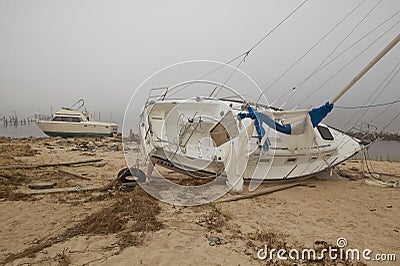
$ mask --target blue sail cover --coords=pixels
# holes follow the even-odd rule
[[[238,116],[239,119],[250,118],[254,121],[255,126],[258,136],[259,141],[261,141],[265,134],[265,130],[262,126],[263,123],[267,124],[269,127],[274,129],[280,132],[288,135],[292,135],[292,129],[291,125],[282,125],[276,122],[270,118],[266,115],[260,112],[257,112],[254,107],[249,106],[246,113],[239,113]],[[331,112],[333,108],[333,105],[328,102],[322,106],[317,108],[312,109],[309,113],[310,119],[312,124],[314,128],[327,116],[329,112]],[[264,149],[268,149],[268,140],[264,144]]]
[[[271,119],[269,117],[262,113],[256,111],[253,107],[250,106],[246,109],[248,109],[248,113],[239,113],[238,116],[239,119],[250,118],[254,120],[254,124],[257,132],[259,141],[261,142],[265,134],[265,130],[262,126],[263,123],[265,123],[270,127],[280,132],[287,134],[291,134],[291,125],[283,126]],[[269,148],[269,141],[265,141],[263,148],[266,150],[270,149]]]
[[[309,113],[312,124],[314,128],[331,112],[333,108],[333,104],[326,102],[323,106],[316,108],[312,109]]]

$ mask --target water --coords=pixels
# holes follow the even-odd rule
[[[29,136],[36,137],[44,137],[46,136],[40,129],[36,124],[32,123],[32,124],[24,126],[10,126],[6,127],[0,126],[0,136],[7,137],[12,137],[16,138],[25,137],[31,137]]]
[[[380,141],[375,143],[370,146],[368,151],[369,159],[374,160],[400,161],[400,141]],[[17,138],[22,137],[27,137],[31,136],[36,137],[46,137],[46,136],[35,123],[25,126],[20,126],[16,127],[14,126],[4,127],[0,126],[0,136],[13,137]],[[361,156],[357,155],[357,159],[361,159]]]
[[[394,161],[400,161],[400,141],[380,141],[371,145],[368,150],[369,159],[373,160]]]

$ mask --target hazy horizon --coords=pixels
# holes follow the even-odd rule
[[[21,119],[39,112],[48,114],[57,111],[63,106],[69,106],[81,98],[85,99],[87,109],[97,117],[100,111],[102,120],[115,120],[122,127],[123,116],[131,95],[148,76],[170,65],[189,60],[208,60],[226,62],[246,51],[279,23],[303,1],[254,1],[250,3],[241,1],[204,1],[200,2],[172,0],[163,2],[149,1],[100,1],[0,0],[0,117],[11,115],[15,111]],[[304,85],[297,88],[296,93],[284,107],[288,109],[316,107],[329,100],[353,78],[364,66],[400,32],[399,20],[400,0],[359,0],[317,1],[309,1],[259,45],[239,67],[250,76],[264,90],[273,82],[356,6],[362,3],[352,14],[323,41],[268,90],[267,97],[269,102],[273,102],[306,79],[343,40],[343,42],[329,58],[333,58],[387,19],[396,14],[392,19],[345,53],[322,71],[312,76]],[[373,100],[381,89],[380,85],[400,61],[400,43],[385,57],[352,89],[336,104],[342,106],[361,106],[371,95]],[[392,101],[400,97],[400,78],[397,74],[374,102],[381,103]],[[325,121],[339,128],[343,128],[355,111],[335,109]],[[374,122],[381,130],[400,110],[398,103],[392,106]],[[386,107],[370,109],[360,121],[368,122]],[[350,61],[349,66],[313,94],[316,89]],[[400,124],[397,118],[385,131],[400,132]],[[175,77],[158,81],[160,86],[173,86]],[[130,113],[131,123],[137,124],[138,114]],[[356,55],[371,44],[370,48],[355,60],[351,61]],[[144,103],[144,96],[140,96],[136,101]],[[241,94],[246,94],[246,88],[242,88]],[[288,97],[283,97],[278,106]],[[195,73],[199,76],[205,73]],[[229,85],[233,85],[234,78]]]

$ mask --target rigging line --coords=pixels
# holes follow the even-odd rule
[[[237,70],[240,66],[245,60],[245,59],[247,56],[246,54],[234,69],[233,69],[231,73],[220,87],[216,93],[215,94],[216,97],[221,90],[226,84]],[[213,95],[216,89],[216,88],[210,93],[209,98]]]
[[[211,71],[200,77],[197,79],[201,80],[206,77],[217,71],[222,68],[229,64],[246,55],[248,53],[246,52],[243,53],[236,57],[217,67]],[[194,84],[192,83],[191,83],[175,91],[171,94],[169,95],[170,97],[178,93],[184,89]]]
[[[392,16],[376,27],[361,38],[348,47],[339,54],[332,59],[320,68],[317,72],[321,71],[324,68],[330,64],[345,53],[350,49],[353,47],[368,36],[383,25],[392,18],[396,15],[400,13],[400,10],[399,10]],[[400,23],[400,20],[399,20],[386,31],[383,35],[387,33],[387,32],[391,30]]]
[[[310,0],[305,0],[294,10],[285,18],[272,29],[265,35],[254,45],[249,49],[249,53],[260,44],[274,31],[288,19],[302,7],[305,3],[309,1]]]
[[[383,128],[381,131],[381,133],[393,122],[400,116],[400,112],[398,112],[398,114],[384,127]]]
[[[310,0],[305,0],[294,10],[285,18],[272,29],[265,35],[255,44],[248,50],[247,51],[232,59],[225,63],[224,65],[220,66],[213,70],[207,73],[198,79],[202,79],[215,72],[224,66],[231,63],[235,61],[239,58],[243,57],[242,61],[244,61],[251,51],[253,50],[259,45],[274,31],[288,19],[302,7],[305,3],[309,1]],[[188,84],[188,85],[176,91],[172,94],[169,96],[172,96],[176,94],[189,86],[193,85],[192,84]]]
[[[347,39],[364,21],[376,8],[383,0],[381,0],[375,5],[374,5],[372,9],[367,13],[345,37],[328,55],[317,67],[306,79],[299,83],[296,87],[302,88],[307,81],[316,74],[318,70],[331,56]]]
[[[344,109],[348,110],[355,109],[359,109],[372,108],[385,106],[400,103],[400,102],[399,98],[398,100],[377,104],[368,105],[354,106],[335,106],[336,109]]]
[[[387,111],[391,106],[390,104],[389,106],[388,106],[377,115],[369,122],[370,124],[374,122],[377,118]],[[400,101],[400,97],[399,97],[396,99]]]
[[[390,74],[391,76],[393,73],[400,64],[400,61],[391,72],[385,79],[381,84],[380,87],[389,79],[385,86],[383,87],[376,97],[372,100],[371,104],[374,104],[375,102],[379,97],[386,89],[392,81],[397,75],[400,71],[400,67],[389,80]],[[362,118],[366,113],[368,110],[367,108],[361,115],[358,119],[355,124],[357,124]],[[370,98],[372,98],[372,96],[376,93],[373,93]],[[347,123],[345,127],[349,124]],[[379,87],[378,88],[379,90]]]
[[[317,72],[319,72],[345,53],[346,52],[358,43],[384,24],[396,15],[400,13],[400,10],[393,15],[382,23],[369,32],[360,39],[352,44],[339,54],[320,68]],[[379,36],[377,40],[378,40],[390,31],[400,23],[400,19],[382,34]],[[278,100],[278,101],[283,98],[288,94],[292,93],[292,95],[288,97],[288,98],[285,103],[289,102],[291,98],[295,95],[294,89],[290,91],[289,91],[285,94],[281,96]],[[326,84],[328,82],[325,82],[322,86]],[[319,90],[319,86],[316,91]],[[331,79],[327,80],[330,81]],[[375,40],[374,44],[376,42]]]
[[[364,103],[365,104],[367,104],[371,98],[372,98],[375,93],[376,92],[383,86],[384,86],[385,83],[395,71],[396,69],[400,64],[400,61],[385,78],[380,85],[379,85],[377,90],[371,94],[368,98]],[[348,120],[344,126],[345,129],[351,121],[359,114],[360,110],[358,110],[358,111],[354,113],[350,119]],[[386,88],[382,88],[383,91]]]
[[[310,97],[321,89],[329,82],[334,78],[342,71],[347,67],[359,57],[373,45],[379,40],[383,37],[384,33],[383,35],[379,36],[375,41],[370,44],[354,57],[342,67],[337,71],[327,80],[320,85],[303,99],[298,105],[300,105],[303,103]],[[293,96],[292,94],[291,98]]]
[[[259,96],[256,102],[258,103],[263,93],[264,94],[265,93],[274,85],[285,75],[296,65],[305,57],[317,46],[328,36],[340,25],[360,6],[367,0],[363,0],[352,10],[344,17],[331,29],[319,40],[302,56],[298,59],[285,71],[276,79],[264,90],[262,92]],[[281,97],[277,100],[278,102],[281,98]]]
[[[383,86],[386,81],[392,74],[400,64],[400,61],[393,69],[385,78],[376,91],[372,94],[371,95],[364,104],[366,104],[372,97],[375,93],[375,92],[379,90],[379,88]],[[400,69],[399,67],[399,69],[385,86],[381,91],[380,93],[387,88],[387,87],[396,75],[399,73]],[[354,117],[355,115],[352,116],[352,117],[346,124],[343,128],[346,128],[347,126]],[[360,118],[353,124],[357,124],[365,114],[365,111]],[[338,144],[340,145],[343,143],[344,139]],[[349,142],[347,141],[342,145],[344,145]],[[372,103],[373,105],[374,101],[375,103],[376,97]],[[400,97],[398,98],[399,100],[400,98]],[[372,123],[372,122],[373,121],[369,122]],[[387,110],[388,106],[386,109]],[[381,113],[382,115],[382,112]]]
[[[302,7],[305,3],[309,1],[310,0],[305,0],[298,6],[286,17],[279,23],[273,28],[265,35],[255,44],[246,52],[245,51],[244,56],[237,66],[228,77],[223,84],[225,85],[232,76],[243,62],[244,62],[246,58],[250,53],[253,50],[259,45],[270,35],[280,26],[287,20]],[[216,94],[214,95],[217,95],[220,91],[222,88],[221,86],[220,88]],[[209,97],[211,97],[215,90],[215,88],[211,93]]]
[[[336,51],[347,39],[362,23],[376,8],[383,0],[380,0],[376,5],[372,7],[372,8],[356,25],[345,37],[331,52],[319,66],[312,72],[310,76],[309,76],[304,80],[295,87],[297,87],[301,88],[309,79],[317,73],[320,67],[328,60],[330,56],[336,52]]]

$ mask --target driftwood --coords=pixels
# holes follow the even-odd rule
[[[375,186],[385,188],[400,187],[397,182],[389,182],[377,179],[375,180],[365,180],[365,182],[366,184]]]
[[[294,183],[283,185],[272,187],[271,187],[258,191],[248,194],[240,194],[232,196],[227,198],[223,198],[219,200],[215,201],[215,203],[220,203],[227,202],[236,201],[244,199],[247,199],[274,192],[280,191],[286,189],[293,188],[291,187],[301,186],[305,184],[299,182],[298,183]]]
[[[2,177],[7,179],[11,179],[13,177],[2,173],[1,172],[0,177]]]
[[[29,169],[46,167],[50,167],[67,166],[82,164],[86,164],[98,162],[102,161],[102,159],[90,159],[92,160],[87,160],[72,162],[67,162],[55,163],[47,164],[27,165],[20,165],[0,166],[0,169]]]
[[[90,181],[92,179],[83,176],[79,174],[78,174],[68,171],[61,169],[56,170],[61,173],[63,173],[71,176],[82,180],[86,180]]]
[[[400,178],[400,175],[386,173],[378,172],[370,172],[373,174],[377,174],[383,176],[383,175],[386,176]]]
[[[89,191],[100,190],[104,188],[104,186],[102,185],[92,185],[88,186],[81,186],[69,187],[61,188],[45,189],[29,191],[21,191],[21,193],[29,195],[44,194],[62,193],[65,192],[76,192]]]
[[[39,190],[44,189],[50,189],[54,188],[54,185],[55,187],[57,183],[55,182],[38,182],[36,183],[32,183],[28,185],[28,188],[33,189]]]

